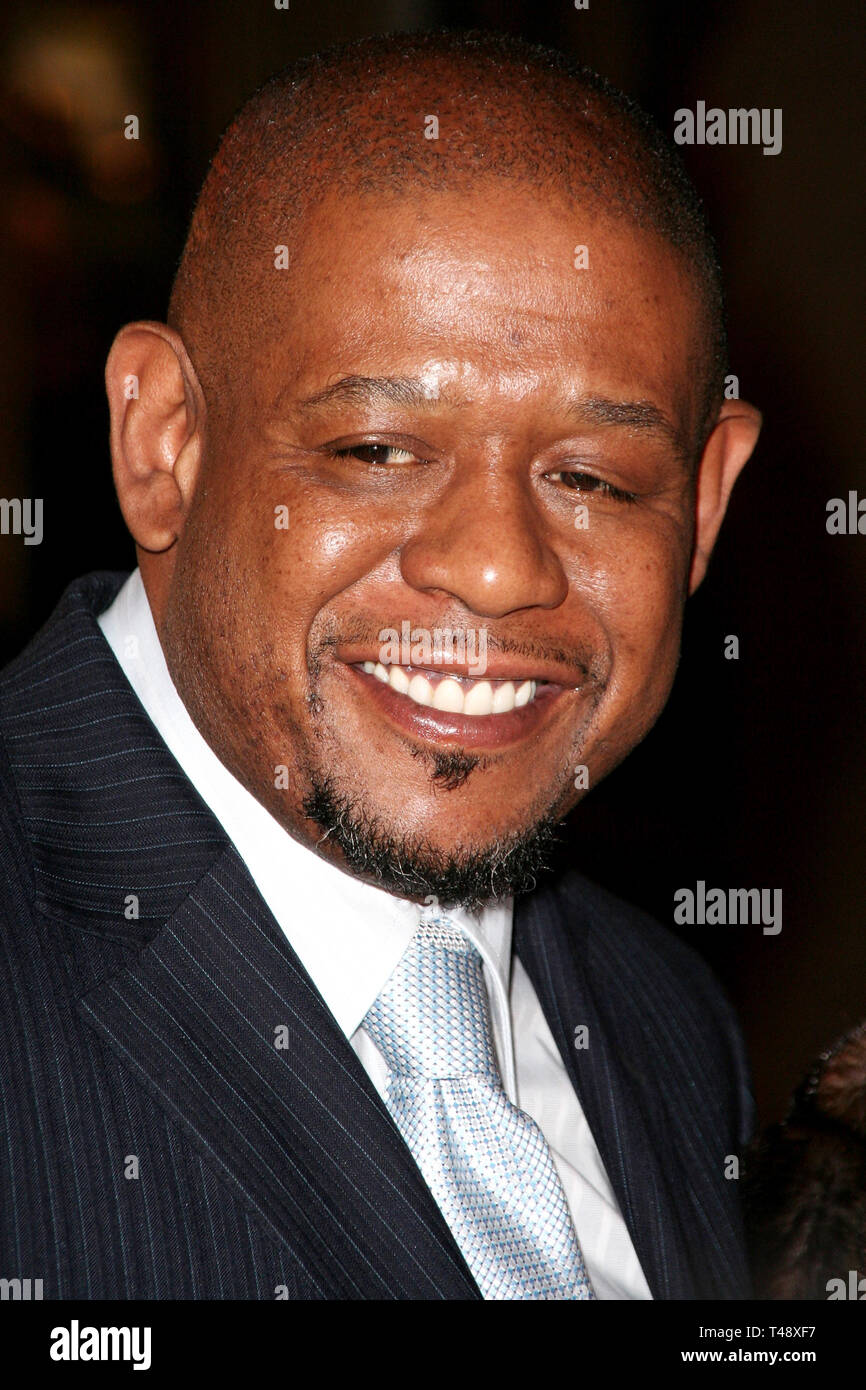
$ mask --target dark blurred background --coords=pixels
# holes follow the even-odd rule
[[[102,372],[113,334],[129,318],[161,318],[195,193],[222,128],[253,87],[282,64],[338,40],[375,32],[442,25],[504,29],[576,54],[637,98],[670,134],[677,107],[783,108],[783,150],[773,157],[754,146],[695,146],[683,151],[717,229],[729,292],[731,364],[743,395],[766,413],[763,439],[736,492],[708,579],[690,604],[681,669],[669,707],[647,741],[581,806],[570,827],[567,853],[583,870],[672,925],[674,891],[703,879],[708,886],[783,889],[782,933],[767,937],[758,926],[697,926],[681,930],[721,974],[740,1012],[751,1049],[761,1118],[773,1119],[814,1055],[866,1014],[866,753],[861,730],[866,537],[827,535],[826,501],[866,487],[855,367],[862,342],[863,5],[846,0],[825,8],[807,0],[683,1],[594,0],[582,11],[566,0],[367,0],[276,8],[272,0],[125,0],[56,4],[6,0],[0,23],[0,495],[44,499],[44,541],[27,547],[20,536],[0,536],[0,660],[11,658],[48,615],[68,582],[82,572],[136,564],[112,490]],[[124,139],[124,117],[139,116],[139,140]],[[739,637],[739,660],[724,659],[725,637]]]

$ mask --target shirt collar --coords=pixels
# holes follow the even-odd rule
[[[171,679],[140,574],[136,568],[98,622],[125,675],[171,753],[235,845],[265,901],[347,1038],[355,1032],[404,952],[420,920],[423,908],[352,876],[294,839],[219,760],[192,720]],[[477,916],[456,908],[446,914],[473,939],[484,959],[494,1018],[503,1027],[502,1010],[507,1008],[511,963],[512,899],[489,905]]]

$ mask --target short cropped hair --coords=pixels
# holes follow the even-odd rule
[[[673,144],[635,102],[593,71],[557,51],[498,33],[443,30],[366,37],[296,61],[266,81],[241,108],[222,138],[201,188],[171,293],[168,322],[182,333],[205,390],[218,371],[220,350],[242,362],[245,338],[238,320],[252,278],[281,245],[302,234],[303,218],[327,192],[410,193],[475,187],[490,177],[567,196],[660,235],[679,255],[695,287],[703,348],[698,362],[701,442],[721,403],[727,355],[723,291],[718,256],[701,201]],[[439,139],[423,139],[424,122],[431,113],[438,115]],[[232,324],[232,346],[220,343],[219,323]]]

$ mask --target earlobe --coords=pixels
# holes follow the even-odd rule
[[[141,321],[124,326],[114,340],[106,366],[106,386],[110,408],[112,469],[120,507],[128,528],[138,546],[148,552],[164,552],[172,547],[181,533],[196,484],[200,464],[204,401],[195,371],[179,335],[164,324]]]
[[[696,489],[695,532],[688,590],[689,594],[694,592],[704,577],[723,520],[734,483],[754,450],[762,424],[761,413],[746,401],[725,401],[705,446],[699,466]]]

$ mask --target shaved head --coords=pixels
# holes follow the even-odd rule
[[[658,237],[676,249],[694,287],[702,346],[694,364],[702,432],[709,428],[721,399],[726,360],[723,302],[717,258],[702,206],[673,147],[637,105],[596,74],[555,51],[488,33],[441,32],[369,37],[299,61],[268,80],[241,109],[222,139],[201,190],[172,291],[168,321],[183,337],[211,409],[219,399],[228,406],[253,349],[267,333],[276,248],[287,247],[289,277],[306,219],[326,197],[408,198],[422,205],[425,192],[485,190],[495,199],[504,182],[573,206],[578,214],[601,211]],[[430,116],[438,120],[437,138],[424,138]]]

